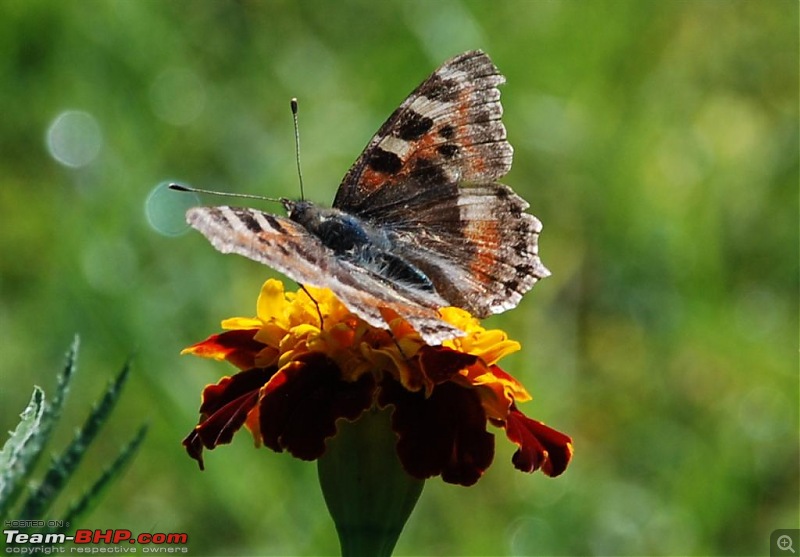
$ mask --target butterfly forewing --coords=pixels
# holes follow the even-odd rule
[[[437,310],[445,302],[434,293],[410,289],[401,284],[388,284],[379,276],[334,254],[304,228],[291,220],[252,209],[221,206],[192,208],[187,213],[188,222],[210,240],[213,246],[222,253],[235,253],[269,266],[302,284],[329,288],[351,310],[373,326],[382,327],[386,326],[380,307],[392,309],[407,320],[429,344],[439,344],[445,339],[463,335],[460,330],[440,320]]]
[[[383,218],[381,202],[374,197],[378,190],[388,188],[405,190],[396,195],[408,196],[418,192],[424,194],[432,188],[450,186],[463,182],[491,182],[506,174],[511,167],[513,150],[506,140],[506,131],[501,120],[502,108],[498,86],[506,81],[486,54],[480,51],[468,51],[446,62],[418,87],[408,97],[380,128],[344,178],[336,195],[333,206],[360,216],[377,219]],[[391,200],[391,195],[383,191],[381,198]]]

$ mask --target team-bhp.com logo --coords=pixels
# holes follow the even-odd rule
[[[134,535],[131,530],[122,529],[106,530],[77,529],[73,536],[62,533],[29,533],[14,529],[4,529],[5,546],[5,554],[33,555],[37,554],[48,555],[54,553],[74,553],[129,552],[134,553],[140,550],[143,553],[188,553],[188,533],[142,533]],[[102,545],[122,546],[114,550],[98,547]],[[124,544],[141,545],[141,548],[131,547],[126,548]],[[69,542],[76,545],[72,547],[62,547]]]

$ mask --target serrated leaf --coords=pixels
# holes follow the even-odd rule
[[[21,420],[0,451],[0,518],[4,518],[6,511],[16,497],[30,472],[30,468],[37,457],[33,454],[42,451],[42,445],[37,443],[41,427],[41,420],[46,408],[44,391],[40,387],[35,386],[31,399],[24,411],[20,415]]]
[[[33,470],[50,438],[59,419],[68,393],[71,381],[77,369],[77,359],[79,347],[79,337],[76,335],[71,346],[66,355],[65,365],[58,377],[58,382],[55,393],[49,403],[45,404],[40,421],[40,425],[35,434],[35,439],[31,441],[39,449],[32,452],[26,457],[30,459],[26,463],[26,474],[23,480],[24,482]]]
[[[41,483],[31,494],[26,501],[20,513],[20,517],[24,519],[34,519],[42,517],[53,501],[64,488],[68,480],[74,472],[91,444],[107,421],[120,396],[122,388],[130,372],[130,362],[127,362],[115,379],[110,383],[101,399],[94,405],[90,414],[82,426],[76,433],[68,447],[52,463]]]
[[[77,359],[80,342],[79,336],[76,335],[70,348],[67,353],[64,367],[59,375],[55,393],[42,418],[43,441],[46,443],[54,427],[61,415],[62,410],[68,394],[71,381],[77,370]]]

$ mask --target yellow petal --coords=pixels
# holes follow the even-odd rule
[[[286,324],[285,317],[288,304],[282,282],[274,279],[269,279],[263,285],[257,301],[257,315],[264,323],[275,322],[282,325]]]
[[[262,327],[263,323],[260,319],[254,318],[236,317],[226,319],[221,322],[221,328],[225,330],[257,329]]]

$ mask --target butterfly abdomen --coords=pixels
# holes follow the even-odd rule
[[[391,282],[399,282],[406,286],[412,287],[429,292],[436,292],[433,282],[422,270],[407,260],[388,251],[378,249],[373,245],[368,245],[356,253],[353,262],[372,271]]]

